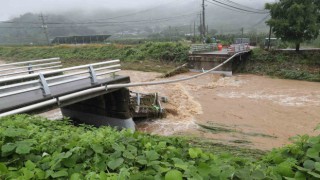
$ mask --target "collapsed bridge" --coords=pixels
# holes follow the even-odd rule
[[[13,72],[17,74],[25,73],[27,75],[19,75],[11,77],[12,73],[7,73],[0,77],[0,117],[16,114],[38,111],[44,111],[60,107],[63,115],[70,118],[81,122],[98,126],[103,125],[108,125],[123,128],[129,128],[134,129],[135,127],[130,110],[130,97],[128,87],[164,84],[180,82],[199,77],[216,70],[234,59],[234,58],[249,52],[250,51],[242,51],[234,54],[226,60],[215,67],[204,72],[191,76],[178,79],[165,80],[161,81],[144,82],[130,83],[130,77],[117,75],[116,72],[120,72],[120,60],[113,60],[91,64],[72,67],[47,71],[42,71],[42,68],[35,69],[34,67],[41,67],[45,65],[52,65],[51,62],[47,63],[50,59],[31,61],[26,61],[27,65],[18,68],[20,69],[27,68],[27,71]],[[10,64],[0,65],[0,72],[16,70],[13,66],[24,63],[14,63]],[[47,62],[42,64],[30,65],[34,62],[40,63]],[[60,63],[55,62],[55,65]],[[50,67],[45,68],[50,70]]]

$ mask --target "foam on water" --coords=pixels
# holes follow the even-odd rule
[[[227,98],[246,98],[260,100],[268,100],[283,106],[320,106],[320,96],[316,95],[310,95],[296,96],[292,96],[285,94],[268,94],[262,91],[249,93],[241,92],[236,92],[232,91],[234,92],[228,92],[220,93],[216,94],[220,97]]]
[[[165,86],[167,87],[170,93],[168,94],[169,98],[169,101],[165,108],[171,109],[177,112],[173,114],[168,114],[167,118],[151,121],[146,122],[138,124],[138,129],[142,131],[149,132],[155,134],[167,135],[171,135],[188,130],[197,128],[196,120],[194,119],[194,115],[201,114],[202,112],[202,108],[200,104],[194,100],[194,99],[188,92],[181,84],[174,84]]]

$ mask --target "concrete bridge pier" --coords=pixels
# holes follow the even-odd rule
[[[106,94],[76,103],[66,106],[62,107],[61,109],[63,116],[69,117],[77,122],[82,123],[90,124],[96,126],[109,126],[116,127],[119,129],[127,128],[135,130],[135,124],[132,118],[129,107],[130,99],[129,90],[126,88],[122,88],[117,90],[109,92]]]

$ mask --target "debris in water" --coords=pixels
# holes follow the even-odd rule
[[[164,108],[162,106],[160,100],[158,93],[150,93],[146,94],[133,92],[131,90],[130,95],[130,110],[132,114],[133,118],[163,118],[166,116],[166,112]]]

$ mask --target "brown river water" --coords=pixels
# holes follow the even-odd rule
[[[131,88],[131,90],[141,92],[159,92],[160,95],[168,97],[169,102],[163,105],[168,109],[169,115],[164,119],[143,122],[137,124],[138,130],[154,134],[167,135],[193,135],[199,137],[212,139],[218,142],[236,145],[240,145],[264,150],[268,150],[290,143],[289,138],[297,135],[306,134],[315,135],[319,132],[313,131],[320,121],[320,83],[278,79],[273,79],[268,77],[252,75],[235,75],[231,77],[225,77],[210,74],[202,77],[184,82],[172,84]],[[133,82],[142,81],[155,80],[161,74],[130,71],[123,71],[122,74],[129,75]],[[193,75],[195,73],[188,73],[169,78],[172,79]],[[202,127],[207,127],[215,129],[215,132]]]
[[[149,133],[168,136],[173,135],[187,135],[209,139],[221,143],[242,146],[264,150],[268,150],[290,143],[289,138],[298,135],[306,134],[315,135],[319,133],[313,129],[320,123],[320,83],[291,80],[273,79],[269,77],[241,74],[230,77],[223,77],[219,75],[209,74],[198,78],[183,82],[171,84],[130,88],[133,92],[150,93],[158,92],[160,96],[164,96],[168,98],[168,102],[163,104],[168,111],[167,118],[138,122],[137,125],[137,130]],[[119,74],[130,76],[132,82],[152,81],[159,79],[160,74],[156,73],[132,71],[123,71]],[[60,110],[53,110],[39,115],[54,119],[58,119],[62,117]],[[174,79],[189,76],[195,74],[190,72],[170,78],[168,79]]]

